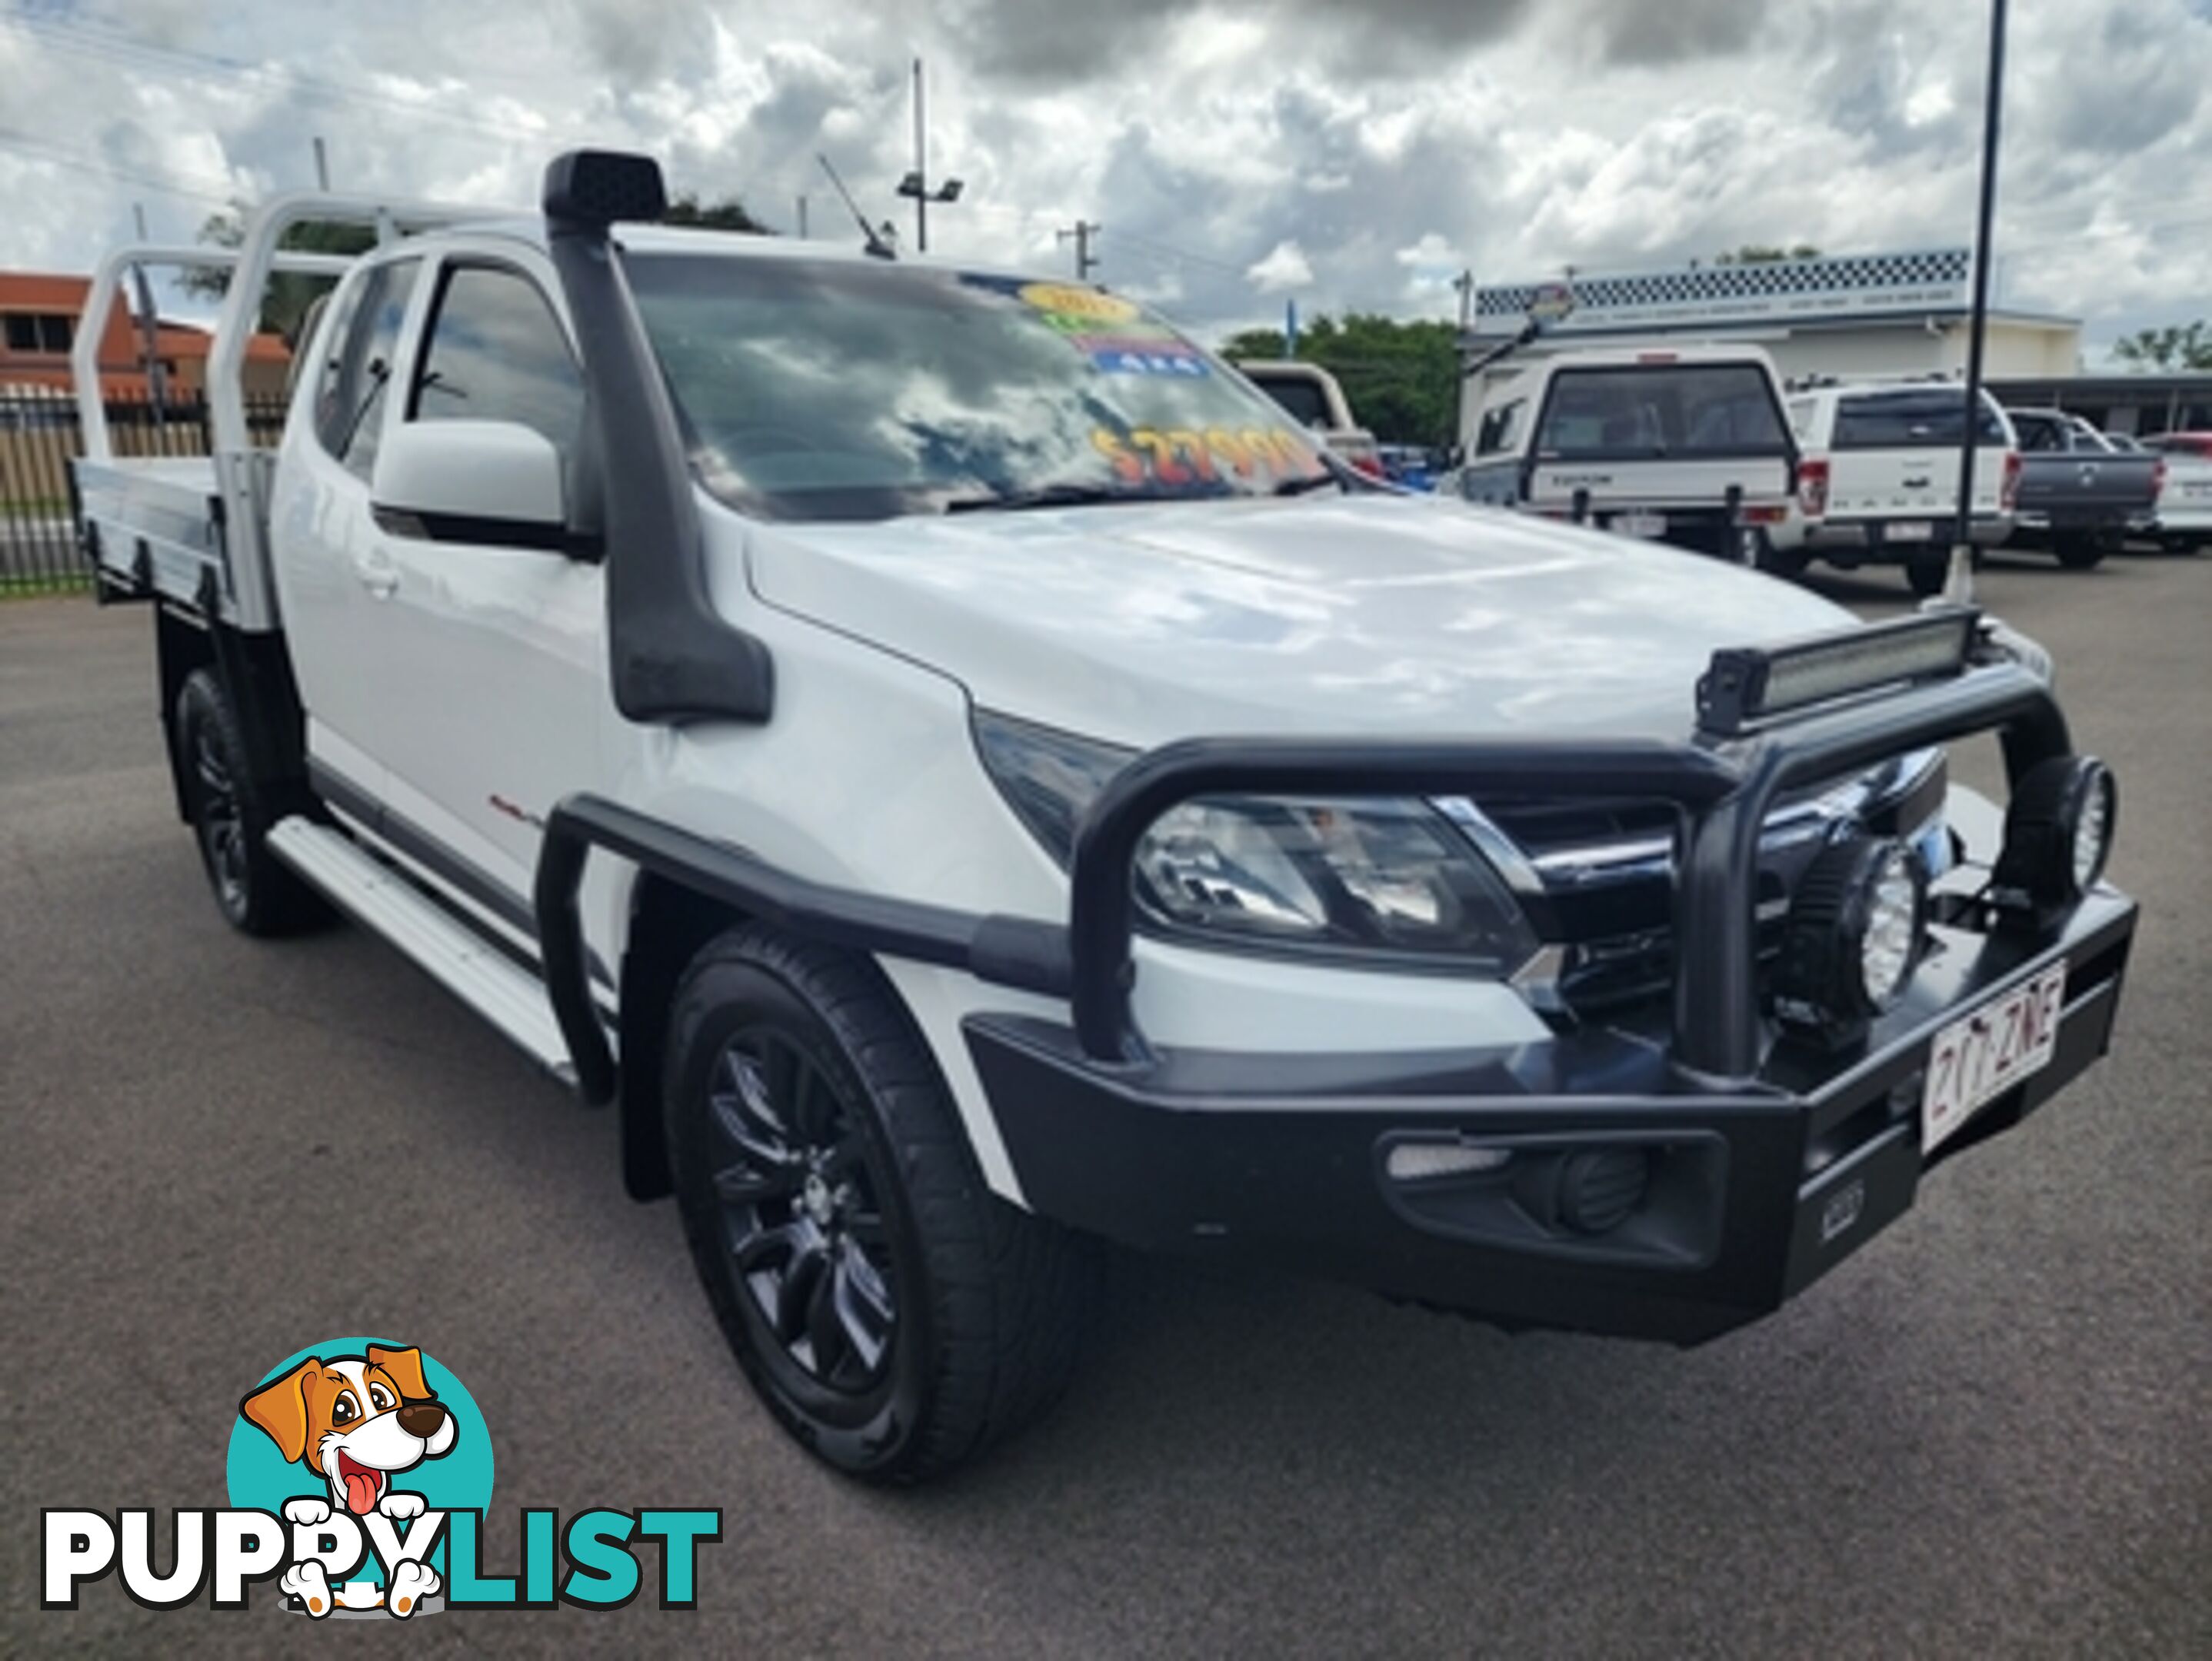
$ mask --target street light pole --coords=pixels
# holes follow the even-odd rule
[[[916,216],[916,252],[927,252],[927,206],[931,201],[946,205],[958,200],[964,185],[959,179],[945,179],[933,194],[929,189],[927,178],[927,135],[922,60],[917,57],[913,63],[914,91],[915,167],[898,184],[896,194],[915,199]]]
[[[917,252],[927,252],[927,194],[926,142],[927,136],[924,97],[924,75],[922,60],[917,56],[913,62],[913,102],[915,176],[920,184],[915,194]]]
[[[1964,395],[1965,401],[1960,485],[1954,542],[1944,597],[1961,603],[1971,602],[1972,501],[1981,409],[1981,397],[2000,126],[2007,0],[1992,0],[1977,240],[1973,263],[1973,286]]]

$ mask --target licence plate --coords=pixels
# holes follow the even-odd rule
[[[1653,538],[1662,536],[1667,530],[1667,521],[1663,514],[1648,512],[1630,512],[1615,515],[1609,526],[1616,533],[1630,536]]]
[[[1923,1108],[1923,1152],[1924,1157],[1962,1127],[1979,1108],[2047,1066],[2053,1056],[2063,1006],[2067,970],[2063,960],[2019,988],[1940,1031],[1932,1046]]]
[[[1930,521],[1899,521],[1889,524],[1885,529],[1885,540],[1898,542],[1927,542],[1934,540],[1934,527]]]

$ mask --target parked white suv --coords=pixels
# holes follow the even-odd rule
[[[1881,562],[1899,565],[1916,594],[1932,595],[1942,590],[1956,525],[1965,405],[1964,389],[1954,383],[1923,381],[1821,385],[1793,392],[1787,409],[1801,448],[1798,506],[1804,526],[1803,558],[1820,557],[1844,570]],[[1977,549],[1998,546],[2009,536],[2021,468],[2018,442],[2002,408],[1984,391],[1976,439],[1972,542]]]
[[[216,454],[137,462],[108,455],[96,389],[84,399],[83,533],[109,600],[148,599],[174,790],[226,918],[275,935],[335,903],[413,959],[592,1105],[612,1105],[629,1191],[675,1198],[706,1294],[747,1378],[806,1449],[847,1472],[908,1482],[952,1467],[1042,1408],[1067,1379],[1088,1316],[1093,1240],[1317,1271],[1499,1319],[1696,1343],[1769,1312],[1905,1210],[1930,1162],[2017,1122],[2103,1051],[2136,911],[2100,881],[2114,798],[2105,768],[2073,751],[2050,686],[1964,609],[1865,627],[1818,596],[1666,549],[1370,486],[1171,326],[1103,289],[1000,271],[658,227],[663,186],[649,160],[585,151],[553,164],[540,213],[512,218],[356,199],[280,198],[251,222],[230,287],[213,360]],[[273,458],[247,444],[235,373],[269,271],[328,267],[278,246],[294,224],[338,217],[400,232],[345,268]],[[2014,787],[2007,815],[1948,781],[1942,743],[1999,727]],[[120,250],[100,267],[87,307],[103,316],[123,271],[161,252]]]

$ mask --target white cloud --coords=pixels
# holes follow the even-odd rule
[[[1086,9],[1042,0],[899,0],[878,8],[828,8],[817,0],[398,0],[337,11],[263,0],[88,0],[0,17],[0,265],[85,269],[144,202],[158,237],[185,239],[229,197],[310,184],[312,136],[325,136],[341,186],[527,204],[550,152],[580,142],[652,149],[679,190],[739,197],[771,223],[790,227],[804,193],[816,235],[849,233],[814,158],[829,153],[874,219],[912,220],[890,189],[911,162],[908,67],[916,51],[929,63],[932,173],[967,181],[962,203],[931,214],[932,248],[980,259],[1066,268],[1055,228],[1098,221],[1102,277],[1167,296],[1176,316],[1206,332],[1266,319],[1291,286],[1309,312],[1352,307],[1448,317],[1457,268],[1490,282],[1705,257],[1743,242],[1808,241],[1834,251],[1960,243],[1972,233],[1984,45],[1983,9],[1893,0],[1584,0],[1540,8],[1530,0],[1134,0]],[[2088,316],[2093,342],[2129,327],[2204,314],[2212,282],[2212,213],[2191,183],[2212,150],[2212,19],[2187,0],[2014,9],[2000,185],[2001,275],[2010,301]]]
[[[1296,240],[1286,239],[1279,243],[1267,256],[1248,267],[1246,274],[1261,294],[1277,294],[1310,288],[1315,278],[1309,261]]]

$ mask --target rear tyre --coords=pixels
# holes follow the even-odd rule
[[[2100,565],[2111,549],[2109,541],[2092,532],[2061,532],[2055,535],[2053,546],[2057,559],[2062,567],[2071,570],[2089,570]]]
[[[1012,1206],[988,1191],[937,1067],[895,994],[867,961],[747,924],[709,942],[685,973],[671,1011],[663,1111],[672,1168],[688,1241],[709,1300],[742,1370],[776,1419],[807,1449],[838,1470],[873,1482],[911,1484],[953,1469],[1036,1415],[1061,1393],[1073,1370],[1098,1269],[1094,1244]]]
[[[1802,547],[1785,549],[1777,547],[1766,532],[1759,531],[1756,564],[1759,568],[1772,575],[1790,579],[1801,578],[1811,563],[1809,554]]]
[[[1945,585],[1948,573],[1948,558],[1915,555],[1906,559],[1904,567],[1905,579],[1913,593],[1924,597],[1941,594]]]
[[[217,907],[230,924],[250,936],[273,937],[295,932],[326,920],[331,913],[319,894],[274,856],[265,840],[273,821],[270,790],[254,774],[237,717],[213,674],[204,668],[190,674],[180,688],[173,717],[177,755],[182,770],[186,807]]]

